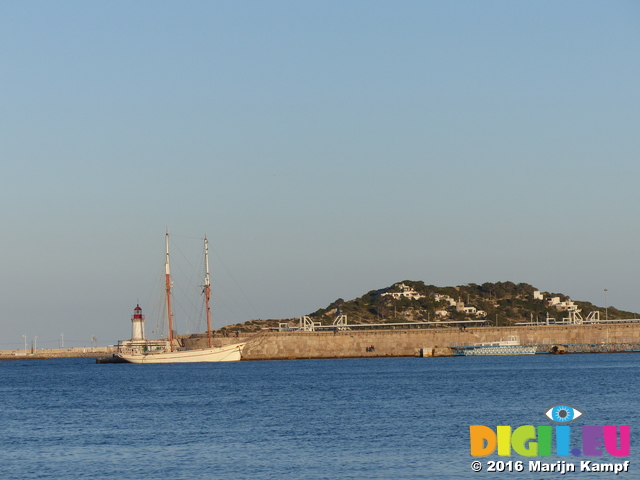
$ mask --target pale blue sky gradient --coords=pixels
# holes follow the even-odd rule
[[[88,346],[92,334],[103,344],[130,337],[130,316],[138,300],[149,315],[153,286],[162,268],[165,229],[190,238],[207,234],[217,256],[212,266],[216,291],[239,301],[214,304],[217,326],[257,318],[297,317],[323,307],[339,297],[350,299],[407,278],[441,286],[512,280],[604,306],[604,288],[608,288],[608,305],[640,312],[638,190],[640,166],[640,5],[631,1],[578,1],[374,1],[0,2],[0,138],[2,218],[0,295],[0,348],[20,347],[23,333],[53,348],[62,332],[67,346]]]

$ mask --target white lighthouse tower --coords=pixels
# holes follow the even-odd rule
[[[132,342],[139,341],[145,341],[144,324],[144,315],[142,315],[142,310],[138,303],[134,311],[134,313],[131,318],[132,324],[132,335],[131,340]]]

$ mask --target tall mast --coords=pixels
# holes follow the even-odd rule
[[[207,328],[208,345],[210,349],[212,346],[211,313],[210,310],[210,305],[209,303],[211,294],[210,279],[209,267],[208,254],[208,241],[205,234],[204,240],[205,250],[205,282],[204,289],[206,306]]]
[[[169,333],[170,351],[173,351],[173,313],[171,307],[171,280],[170,267],[169,244],[169,237],[168,230],[167,228],[165,239],[166,252],[165,271],[165,280],[166,294],[167,310]]]

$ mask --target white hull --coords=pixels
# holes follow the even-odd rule
[[[492,346],[458,347],[459,351],[458,355],[470,356],[477,355],[518,355],[535,354],[538,346],[532,345],[499,345],[497,346]]]
[[[455,355],[471,356],[478,355],[518,355],[535,354],[537,350],[537,345],[521,345],[517,336],[510,336],[508,340],[503,340],[485,343],[469,346],[460,346],[450,347],[454,354]]]
[[[245,344],[239,343],[220,347],[170,352],[131,354],[119,354],[119,357],[131,363],[188,363],[211,362],[220,362],[237,361],[241,360],[241,354]]]

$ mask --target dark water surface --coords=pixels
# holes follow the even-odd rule
[[[631,425],[631,456],[619,459],[606,455],[597,461],[616,462],[631,460],[630,473],[567,473],[571,478],[640,478],[640,459],[637,436],[640,425],[640,354],[590,355],[319,360],[155,365],[95,364],[93,359],[0,362],[1,479],[315,479],[520,478],[564,478],[559,473],[473,473],[470,468],[469,425],[550,425],[543,413],[554,404],[565,403],[579,408],[584,415],[572,425]],[[493,456],[479,459],[486,465],[487,460],[530,460],[515,454],[511,458]],[[548,462],[563,460],[579,464],[580,459],[553,457],[540,458]]]

